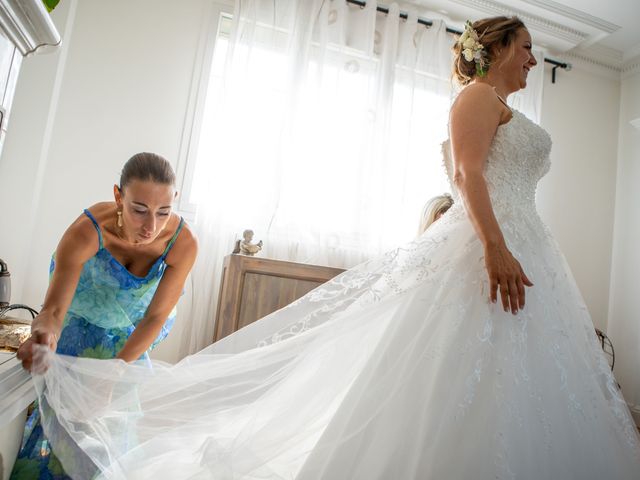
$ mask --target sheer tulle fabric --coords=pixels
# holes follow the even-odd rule
[[[595,336],[592,322],[564,258],[535,211],[533,197],[538,179],[547,171],[550,140],[544,131],[515,111],[513,120],[497,130],[485,173],[495,211],[508,245],[536,286],[528,289],[526,307],[515,317],[490,302],[482,248],[460,201],[420,238],[345,273],[287,307],[251,325],[173,366],[159,363],[148,366],[61,356],[43,352],[50,369],[36,380],[46,432],[66,471],[74,478],[131,479],[419,479],[637,479],[640,468],[640,438]]]
[[[291,306],[172,366],[156,363],[150,371],[147,366],[50,355],[50,369],[37,383],[44,406],[45,429],[66,470],[75,478],[90,478],[97,466],[104,478],[254,478],[363,479],[380,478],[533,478],[605,478],[636,479],[640,465],[638,440],[630,417],[595,338],[591,321],[563,260],[552,241],[527,221],[529,234],[511,244],[536,285],[528,291],[527,306],[516,318],[488,302],[481,248],[468,221],[441,222],[419,240],[346,273]]]

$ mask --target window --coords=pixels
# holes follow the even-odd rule
[[[223,13],[220,18],[208,72],[202,76],[200,114],[185,170],[181,209],[192,213],[201,202],[223,203],[229,215],[246,218],[245,224],[252,225],[261,220],[267,223],[271,233],[290,232],[336,237],[339,243],[357,248],[381,235],[386,236],[384,244],[392,245],[411,238],[417,227],[422,206],[432,196],[450,190],[441,161],[440,143],[446,136],[446,118],[450,102],[448,80],[397,66],[395,81],[389,88],[388,105],[372,106],[372,95],[379,93],[372,81],[379,67],[379,59],[363,55],[356,49],[331,46],[317,56],[311,54],[304,82],[299,85],[289,84],[285,33],[280,42],[279,32],[267,29],[256,32],[252,46],[239,45],[233,55],[243,60],[242,75],[232,77],[233,87],[223,90],[231,24],[231,15]],[[215,193],[210,182],[202,179],[215,180]],[[377,117],[384,111],[384,124]]]

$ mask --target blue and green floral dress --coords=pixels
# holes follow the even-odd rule
[[[142,319],[157,289],[167,266],[165,260],[184,224],[183,218],[162,255],[158,258],[144,277],[133,275],[104,248],[102,233],[96,220],[88,210],[83,210],[95,226],[99,240],[99,248],[96,254],[84,264],[74,296],[65,318],[56,352],[63,355],[104,359],[114,358]],[[27,421],[21,449],[11,475],[11,480],[61,480],[69,478],[64,472],[60,463],[52,452],[41,426],[39,409],[35,408]],[[175,320],[176,309],[174,308],[149,350],[153,348],[167,336]],[[55,270],[55,252],[50,265],[50,274]],[[148,351],[140,359],[148,361]]]

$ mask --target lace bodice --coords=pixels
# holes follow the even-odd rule
[[[548,133],[521,113],[514,109],[512,119],[507,123],[499,126],[490,148],[485,168],[485,176],[494,209],[496,214],[505,213],[514,210],[535,210],[535,192],[538,181],[547,173],[550,167],[549,155],[551,148],[551,139]],[[455,200],[459,200],[459,194],[453,183],[453,165],[451,153],[450,140],[443,142],[443,157],[445,166]]]

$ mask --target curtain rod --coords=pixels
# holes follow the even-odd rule
[[[555,83],[556,75],[556,69],[559,68],[566,69],[567,71],[571,70],[571,64],[554,60],[545,57],[544,61],[555,66],[552,69],[552,83]],[[427,27],[431,27],[434,23],[430,20],[418,17],[417,22]],[[364,8],[366,5],[366,1],[358,0],[344,0],[347,2]],[[389,8],[383,5],[377,5],[376,7],[377,11],[389,15]],[[461,31],[446,26],[446,31],[451,34],[462,35]],[[400,10],[399,17],[405,20],[408,19],[408,13]]]

